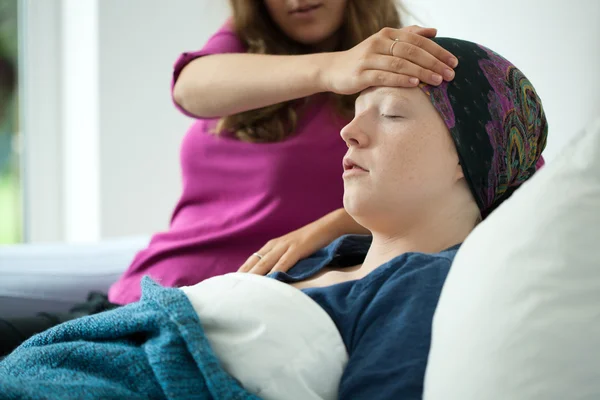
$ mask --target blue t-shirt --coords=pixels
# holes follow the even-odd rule
[[[389,399],[421,399],[423,391],[423,382],[430,344],[432,319],[443,284],[459,245],[454,246],[437,254],[407,253],[397,257],[379,267],[360,280],[350,281],[320,288],[310,288],[302,290],[328,313],[338,328],[349,354],[349,361],[341,380],[339,398],[356,400]],[[296,265],[286,273],[277,272],[269,276],[287,283],[297,282],[311,277],[327,266],[339,268],[354,266],[363,262],[371,242],[371,236],[344,236]]]

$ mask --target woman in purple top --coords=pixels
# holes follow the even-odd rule
[[[298,261],[344,234],[367,233],[342,208],[342,158],[347,146],[339,136],[341,128],[353,117],[355,94],[371,86],[416,87],[420,82],[436,85],[453,78],[457,61],[451,53],[429,39],[435,36],[436,30],[417,27],[400,28],[400,18],[393,0],[267,0],[263,1],[231,0],[232,17],[198,52],[184,53],[175,64],[172,88],[175,104],[187,115],[196,118],[182,143],[181,158],[183,193],[173,213],[169,230],[154,236],[147,248],[138,253],[129,268],[110,289],[107,302],[96,296],[93,307],[77,307],[77,313],[49,319],[42,315],[43,322],[34,325],[29,318],[25,330],[13,321],[0,321],[0,326],[8,324],[17,342],[36,332],[69,318],[136,301],[140,296],[140,279],[147,274],[165,286],[191,285],[210,277],[238,270],[262,273],[287,270]]]

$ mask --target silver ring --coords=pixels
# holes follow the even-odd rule
[[[393,51],[394,46],[400,41],[398,38],[394,38],[396,39],[393,39],[393,42],[390,47],[389,52],[391,56],[394,56]]]
[[[260,259],[258,260],[262,260],[264,256],[258,253],[253,253],[253,256],[257,256],[256,257]]]

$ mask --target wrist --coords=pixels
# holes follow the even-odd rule
[[[309,70],[312,71],[311,75],[310,80],[314,86],[315,93],[329,92],[330,90],[328,82],[327,71],[327,67],[330,62],[331,64],[331,53],[314,53],[306,56],[308,63],[310,66]]]

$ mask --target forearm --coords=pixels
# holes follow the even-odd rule
[[[174,100],[187,111],[200,117],[208,118],[226,116],[308,96],[324,90],[320,75],[327,57],[326,53],[294,56],[280,56],[249,54],[221,54],[202,57],[190,62],[182,71],[174,87]]]

